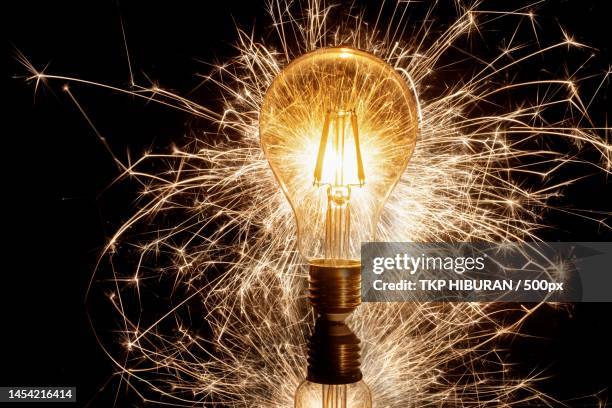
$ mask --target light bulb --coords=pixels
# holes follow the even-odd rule
[[[279,183],[293,210],[297,225],[299,251],[309,262],[309,298],[318,316],[314,332],[309,342],[308,377],[296,390],[295,408],[371,408],[371,394],[366,384],[361,380],[359,340],[344,323],[344,319],[360,304],[360,244],[374,239],[378,220],[384,204],[408,163],[415,146],[419,122],[416,98],[404,79],[391,66],[371,54],[347,46],[315,50],[296,59],[277,75],[266,94],[260,112],[260,137],[262,148]]]
[[[415,146],[418,128],[418,111],[416,99],[405,79],[384,61],[368,53],[348,47],[321,48],[297,58],[279,73],[266,93],[260,112],[260,137],[263,150],[277,179],[293,210],[297,224],[299,251],[311,263],[341,264],[347,260],[359,260],[361,242],[373,241],[379,216],[383,206],[409,161]]]
[[[372,400],[370,391],[366,384],[362,381],[356,383],[335,385],[323,384],[318,384],[306,380],[301,383],[296,392],[295,397],[295,408],[372,408]]]

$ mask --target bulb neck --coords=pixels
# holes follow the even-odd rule
[[[314,383],[335,385],[356,383],[362,379],[360,356],[360,341],[344,322],[332,321],[318,318],[315,324],[315,328],[308,344],[308,361],[307,380]]]
[[[309,299],[312,306],[320,317],[325,320],[342,321],[360,305],[361,301],[361,279],[360,262],[352,260],[341,260],[319,259],[311,262],[309,272]]]

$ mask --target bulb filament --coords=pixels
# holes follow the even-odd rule
[[[327,186],[327,200],[325,243],[325,258],[332,260],[342,260],[348,258],[350,246],[350,200],[351,186],[363,186],[365,182],[365,176],[361,154],[357,117],[354,110],[338,110],[326,112],[314,174],[314,186]]]

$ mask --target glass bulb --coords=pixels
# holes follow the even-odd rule
[[[360,258],[360,243],[373,240],[379,215],[386,200],[407,165],[415,146],[418,128],[418,111],[416,99],[406,82],[391,66],[371,54],[348,47],[319,49],[301,56],[288,65],[274,80],[267,92],[260,113],[260,136],[263,149],[273,171],[294,212],[297,224],[299,250],[310,263],[323,261],[331,264]]]
[[[372,408],[372,400],[371,393],[366,384],[362,381],[350,384],[331,385],[314,383],[306,380],[300,384],[296,392],[295,399],[295,408]]]

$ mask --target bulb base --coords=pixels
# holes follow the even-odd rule
[[[350,384],[362,380],[362,373],[360,369],[360,340],[343,322],[331,321],[319,318],[316,322],[314,331],[308,344],[308,361],[307,380],[314,383],[323,384]]]
[[[360,262],[352,260],[338,260],[320,259],[311,262],[309,272],[309,301],[319,316],[329,320],[343,321],[345,317],[356,309],[361,304],[361,277]]]

